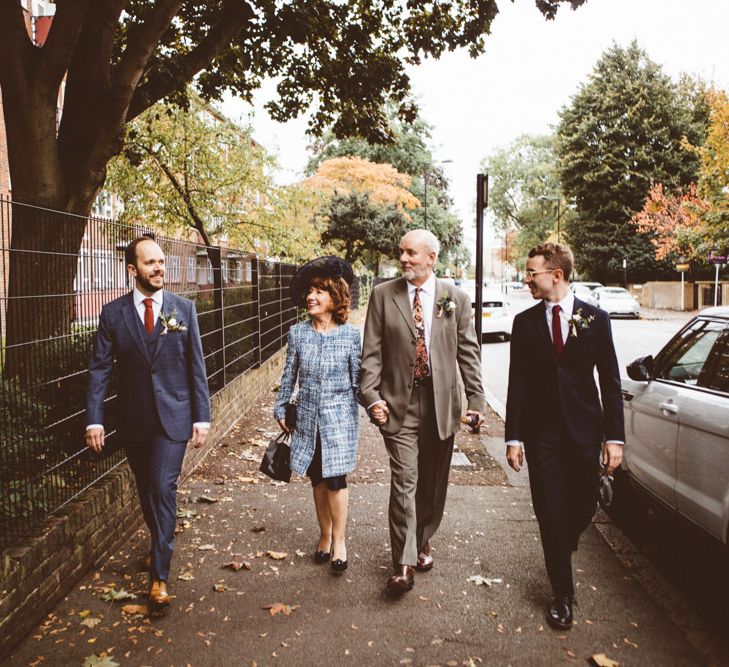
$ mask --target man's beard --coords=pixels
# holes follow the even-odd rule
[[[150,292],[154,292],[158,291],[163,288],[164,284],[164,277],[162,274],[162,285],[160,286],[153,285],[149,280],[143,277],[139,274],[136,275],[136,280],[139,286]]]
[[[430,274],[427,268],[417,269],[411,267],[407,269],[402,269],[402,275],[407,281],[411,281],[417,278],[421,278],[426,277]]]

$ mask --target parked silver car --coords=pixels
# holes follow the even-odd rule
[[[607,312],[611,317],[616,316],[640,318],[640,305],[630,292],[623,288],[619,287],[600,287],[594,289],[590,296],[590,302],[594,305]]]
[[[662,505],[691,521],[723,543],[727,544],[729,527],[729,306],[706,309],[690,322],[655,356],[640,357],[627,367],[629,379],[623,380],[624,410],[626,426],[626,442],[622,467],[634,486]]]

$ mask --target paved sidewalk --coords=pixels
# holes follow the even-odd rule
[[[123,605],[142,603],[147,576],[137,568],[146,546],[144,531],[139,531],[121,553],[89,575],[4,664],[13,665],[263,665],[528,665],[583,664],[592,654],[603,653],[624,665],[699,665],[704,663],[662,611],[628,573],[593,525],[585,534],[575,561],[577,588],[576,626],[568,633],[555,633],[542,620],[549,593],[536,524],[527,486],[471,485],[465,475],[450,489],[446,516],[434,544],[436,565],[431,572],[417,575],[415,590],[395,601],[384,594],[384,583],[390,568],[387,523],[388,482],[387,459],[377,431],[364,421],[359,470],[352,480],[349,537],[349,572],[342,578],[331,577],[327,566],[316,566],[311,557],[317,537],[310,486],[304,481],[279,486],[253,473],[272,423],[265,401],[180,489],[180,509],[190,511],[178,539],[173,568],[172,591],[176,596],[172,610],[165,618],[151,619],[124,612]],[[101,597],[111,586],[140,595],[136,600],[105,602]],[[475,575],[493,580],[491,587],[468,580]],[[230,561],[245,564],[238,572],[221,567]],[[281,603],[277,614],[264,607]]]

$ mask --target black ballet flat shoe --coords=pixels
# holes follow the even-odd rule
[[[331,553],[327,551],[316,551],[314,554],[314,560],[316,564],[320,565],[326,563],[331,558]]]
[[[340,559],[333,559],[331,562],[331,568],[332,574],[336,575],[340,575],[345,572],[348,568],[348,561]]]

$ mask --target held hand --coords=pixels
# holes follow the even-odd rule
[[[468,411],[467,409],[466,415],[477,415],[478,417],[478,421],[475,427],[471,427],[473,428],[480,429],[480,427],[484,424],[485,420],[485,419],[482,413],[478,411],[469,409]]]
[[[282,431],[286,433],[291,433],[291,429],[286,425],[285,420],[286,419],[278,419],[277,422]]]
[[[85,435],[85,440],[88,447],[97,454],[100,454],[104,445],[105,433],[103,428],[94,428],[86,430]]]
[[[622,461],[623,453],[623,446],[615,443],[606,443],[603,452],[603,463],[606,468],[607,475],[612,475],[615,470],[619,467]]]
[[[518,473],[523,465],[523,448],[519,445],[508,445],[506,455],[509,465]]]
[[[385,402],[383,401],[374,405],[370,410],[370,415],[372,419],[376,424],[380,426],[384,425],[387,421],[389,414],[389,410]]]
[[[202,447],[206,440],[210,429],[196,426],[193,426],[192,441],[194,448],[198,449]]]

